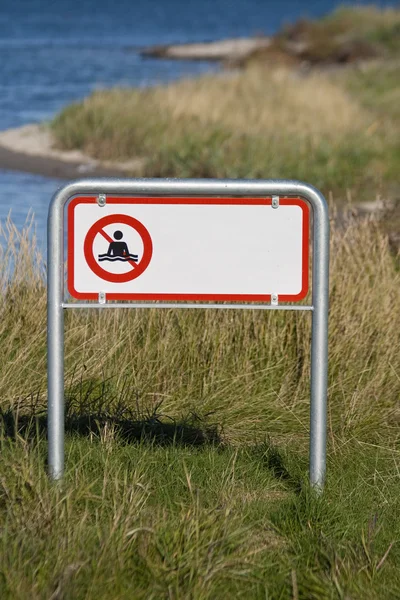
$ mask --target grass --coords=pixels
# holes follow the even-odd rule
[[[373,63],[360,68],[341,73],[340,78],[348,90],[355,95],[361,100],[363,107],[373,110],[377,116],[379,125],[383,122],[399,122],[400,118],[400,88],[398,84],[399,64],[396,60],[395,62],[387,64],[384,69],[380,64]]]
[[[400,318],[398,296],[400,273],[387,239],[374,220],[350,221],[339,229],[333,226],[331,276],[328,479],[324,497],[316,498],[307,487],[310,325],[309,315],[219,311],[67,311],[66,320],[67,471],[63,485],[52,485],[46,476],[45,407],[46,367],[44,266],[29,225],[19,233],[9,221],[2,231],[0,329],[3,359],[0,364],[1,429],[0,496],[0,598],[191,598],[196,599],[233,597],[390,599],[399,596],[399,476]]]
[[[139,174],[149,176],[277,178],[294,178],[311,181],[325,192],[334,191],[343,199],[347,188],[362,197],[370,187],[388,183],[398,166],[398,125],[388,118],[379,129],[374,126],[378,118],[374,110],[365,107],[340,84],[330,81],[327,75],[319,73],[299,80],[291,71],[280,70],[267,73],[256,67],[242,73],[221,77],[205,77],[149,90],[114,90],[95,93],[87,99],[64,110],[53,123],[53,129],[60,145],[65,148],[79,148],[98,159],[117,160],[141,157],[146,158]]]
[[[325,17],[316,21],[301,20],[293,25],[288,26],[275,36],[272,51],[280,49],[302,61],[306,61],[311,64],[342,64],[375,57],[383,57],[387,58],[398,57],[400,49],[400,12],[398,8],[391,8],[381,9],[375,6],[344,6],[340,7]],[[268,60],[268,51],[260,51],[254,58],[261,60]]]
[[[51,485],[46,474],[46,268],[36,245],[32,222],[19,232],[9,220],[0,230],[0,400],[0,599],[222,599],[227,597],[284,600],[389,600],[400,597],[399,407],[400,391],[400,269],[388,232],[398,218],[391,208],[384,226],[376,220],[337,216],[335,207],[346,198],[372,201],[371,187],[382,197],[394,197],[398,190],[399,138],[398,67],[392,50],[397,12],[345,8],[323,22],[336,35],[357,20],[357,38],[378,40],[388,61],[341,70],[303,72],[252,64],[242,71],[144,90],[102,90],[63,111],[51,125],[60,147],[79,148],[97,158],[116,160],[143,157],[141,175],[224,177],[287,177],[308,180],[330,195],[332,215],[329,350],[328,476],[324,496],[318,497],[308,488],[310,314],[261,311],[190,311],[164,310],[66,311],[66,477],[61,485]]]
[[[328,32],[334,35],[346,35],[354,39],[364,40],[376,45],[379,52],[397,56],[400,49],[400,12],[398,8],[391,8],[381,9],[373,5],[361,7],[359,6],[343,6],[321,20],[320,27],[322,32],[326,26]],[[314,24],[317,29],[318,22]]]
[[[83,101],[70,105],[57,116],[51,126],[58,146],[67,149],[78,148],[97,159],[115,161],[136,159],[133,175],[172,177],[287,178],[311,181],[327,195],[331,191],[338,202],[345,200],[349,193],[360,201],[370,197],[371,188],[387,196],[399,187],[400,146],[399,141],[399,56],[394,50],[376,61],[354,65],[345,69],[307,69],[283,67],[254,57],[244,69],[148,89],[117,89],[97,91]],[[352,34],[365,40],[373,35],[395,40],[400,21],[398,9],[379,10],[368,8],[342,8],[324,20],[281,33],[285,42],[300,43],[310,29],[323,40],[323,48],[327,50],[327,41]]]
[[[143,444],[128,447],[111,439],[107,443],[71,438],[68,443],[69,466],[63,488],[51,486],[44,472],[45,445],[41,442],[30,444],[23,440],[2,443],[3,463],[8,478],[2,484],[3,514],[7,510],[2,535],[1,585],[3,598],[223,598],[227,596],[259,598],[395,598],[399,592],[398,562],[399,558],[398,481],[395,475],[399,465],[398,452],[350,444],[329,460],[330,476],[325,498],[318,500],[305,489],[299,494],[294,493],[289,482],[275,476],[269,465],[271,447],[266,444],[250,448],[197,450],[172,446],[165,449]],[[284,456],[294,478],[301,473],[297,453],[293,450]]]

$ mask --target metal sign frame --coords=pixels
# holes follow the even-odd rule
[[[315,187],[301,182],[281,180],[225,180],[135,179],[85,179],[68,184],[55,193],[50,205],[48,220],[47,256],[48,272],[47,322],[48,372],[48,462],[49,476],[54,480],[62,479],[64,468],[64,310],[86,308],[146,308],[157,309],[166,308],[274,310],[303,310],[312,312],[310,431],[310,450],[309,473],[311,486],[319,490],[323,488],[326,468],[328,337],[329,275],[329,218],[326,199]],[[134,196],[235,197],[272,197],[272,206],[279,207],[279,197],[300,197],[309,202],[313,213],[312,296],[312,305],[279,305],[273,295],[270,304],[252,304],[178,303],[114,302],[110,304],[99,302],[64,302],[64,209],[67,203],[78,195],[96,195],[101,203],[107,195]]]

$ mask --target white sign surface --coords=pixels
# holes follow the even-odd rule
[[[96,196],[74,198],[68,205],[68,291],[76,299],[97,300],[102,291],[107,299],[146,300],[270,301],[272,294],[277,294],[280,301],[297,301],[303,299],[308,292],[309,248],[309,213],[307,203],[301,199],[281,198],[278,208],[273,208],[271,198],[108,198],[104,207],[98,205]]]

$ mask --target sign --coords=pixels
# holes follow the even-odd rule
[[[47,282],[48,464],[50,478],[60,480],[64,472],[65,397],[64,380],[64,315],[66,310],[111,310],[143,308],[150,310],[176,309],[183,310],[218,310],[307,311],[311,315],[310,424],[310,452],[309,471],[310,483],[319,493],[323,489],[326,467],[329,276],[329,217],[327,204],[322,194],[312,186],[298,181],[270,180],[111,179],[101,178],[72,182],[57,191],[49,207]],[[307,296],[309,284],[309,206],[312,211],[312,292],[309,304],[295,303]],[[65,238],[68,257],[67,282],[69,294],[65,292]],[[68,231],[66,239],[64,233],[66,207]]]
[[[71,297],[82,300],[97,300],[100,293],[108,300],[246,301],[269,302],[273,294],[280,301],[299,301],[307,295],[309,266],[309,206],[303,199],[281,197],[276,205],[271,198],[155,197],[107,197],[105,204],[98,203],[97,196],[82,196],[72,199],[68,207],[68,289]]]

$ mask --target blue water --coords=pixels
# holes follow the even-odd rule
[[[0,0],[0,130],[49,119],[64,106],[87,95],[93,90],[114,86],[147,86],[218,69],[217,65],[204,62],[170,61],[140,58],[139,53],[140,48],[156,44],[212,40],[233,37],[247,36],[259,33],[271,34],[284,24],[303,16],[317,17],[329,12],[341,3],[333,0],[313,0],[301,2],[292,0],[145,0],[116,0],[109,2],[102,0]],[[35,212],[38,233],[44,241],[48,204],[53,193],[63,182],[23,173],[0,170],[0,221],[4,220],[11,209],[13,219],[18,226],[22,226],[30,209]],[[379,2],[380,5],[393,5],[397,2]]]

